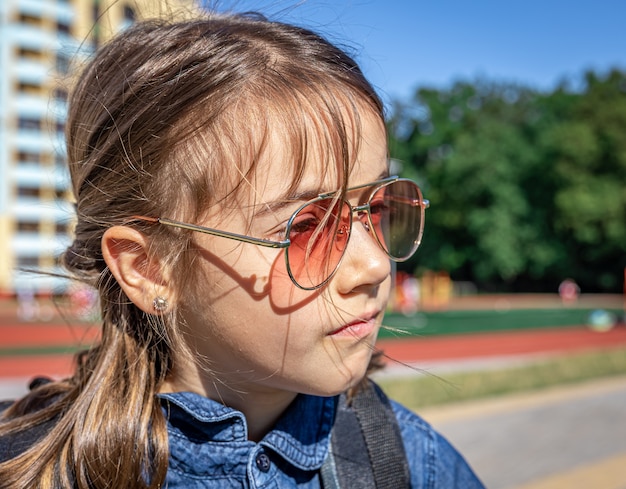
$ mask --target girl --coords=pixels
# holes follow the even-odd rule
[[[373,479],[382,487],[376,444],[355,443],[354,450],[366,446],[371,458],[360,464],[341,457],[341,440],[358,435],[340,415],[358,405],[359,391],[368,392],[375,405],[366,414],[392,413],[390,423],[373,423],[376,440],[401,440],[389,463],[409,487],[480,487],[480,483],[456,451],[417,416],[384,398],[365,378],[391,287],[391,260],[409,259],[421,240],[425,203],[415,183],[389,176],[382,103],[353,60],[313,32],[253,16],[212,16],[206,19],[178,22],[146,22],[135,25],[101,49],[85,69],[72,94],[67,129],[67,147],[77,215],[75,239],[63,259],[71,273],[99,290],[103,324],[100,344],[78,356],[76,374],[67,380],[42,384],[4,411],[0,428],[0,487],[154,488],[159,487],[367,487]]]

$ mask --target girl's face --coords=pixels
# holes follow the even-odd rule
[[[225,386],[235,392],[274,392],[306,393],[325,396],[339,393],[358,382],[365,374],[390,292],[390,261],[367,229],[355,218],[345,254],[336,274],[324,287],[314,291],[301,290],[292,283],[286,272],[284,251],[263,247],[199,233],[194,235],[198,284],[192,293],[181,298],[180,308],[190,345],[201,365],[175,369],[175,388],[196,390],[214,398],[229,397]],[[319,193],[336,189],[336,176],[331,174],[320,182],[321,166],[309,165],[295,195],[284,195],[289,183],[289,162],[281,149],[284,145],[277,137],[270,145],[258,169],[245,205],[239,206],[238,211],[211,215],[201,225],[273,240],[283,239],[280,233],[288,219],[299,206]],[[382,123],[372,115],[363,114],[362,119],[362,140],[356,162],[350,175],[349,186],[355,186],[375,181],[388,174],[386,139]],[[352,191],[346,197],[353,206],[363,202],[370,188]]]

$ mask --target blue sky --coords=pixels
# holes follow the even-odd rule
[[[515,82],[546,91],[565,78],[577,82],[584,70],[589,69],[605,72],[611,67],[626,69],[626,0],[455,0],[229,0],[217,0],[219,9],[258,10],[276,19],[296,23],[323,33],[332,40],[350,48],[366,74],[388,102],[393,97],[408,98],[418,86],[447,86],[458,78],[472,80],[481,77],[496,81]]]

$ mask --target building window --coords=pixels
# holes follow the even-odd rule
[[[65,167],[66,165],[66,159],[64,154],[55,153],[54,160],[55,165],[58,167]]]
[[[62,33],[68,35],[70,35],[70,25],[64,22],[58,22],[56,28],[57,28],[57,32]]]
[[[41,25],[41,21],[42,21],[41,17],[36,16],[23,13],[22,12],[19,16],[19,21],[21,24],[38,26]]]
[[[17,231],[20,232],[38,233],[39,231],[39,222],[29,222],[19,221],[17,224]]]
[[[62,222],[57,222],[55,226],[56,234],[68,234],[69,232],[69,227],[68,223]]]
[[[41,61],[43,57],[42,52],[39,50],[22,47],[18,48],[18,57],[21,58],[36,61]]]
[[[57,100],[66,102],[68,99],[68,91],[65,89],[57,87],[53,91],[53,98]]]
[[[61,54],[58,54],[56,58],[56,70],[59,74],[63,74],[64,75],[69,73],[70,67],[70,62],[69,58],[65,55]]]
[[[36,84],[23,82],[18,83],[18,91],[22,93],[39,94],[41,91],[41,86]]]
[[[19,117],[18,120],[18,129],[35,130],[41,130],[42,127],[42,123],[40,119],[31,118],[23,117]]]
[[[26,187],[18,187],[17,190],[17,195],[20,197],[32,197],[39,198],[40,196],[40,189],[38,188]]]
[[[17,156],[17,158],[18,162],[23,164],[26,163],[40,163],[40,155],[39,153],[29,152],[19,152]]]
[[[39,265],[39,258],[36,256],[18,256],[17,261],[18,268],[29,268],[38,267]]]

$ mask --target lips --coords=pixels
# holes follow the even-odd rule
[[[358,338],[367,336],[375,330],[376,326],[376,319],[379,314],[378,312],[373,314],[367,315],[362,318],[357,319],[338,328],[329,333],[329,336],[348,336],[354,338]]]

